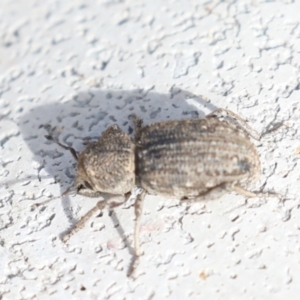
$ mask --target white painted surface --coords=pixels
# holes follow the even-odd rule
[[[238,1],[230,3],[214,1],[40,1],[2,0],[0,4],[0,133],[1,156],[0,179],[0,298],[4,300],[23,299],[298,299],[300,290],[299,242],[300,218],[299,212],[300,178],[298,147],[300,143],[299,67],[300,47],[299,1]],[[54,201],[42,208],[31,211],[30,205],[58,195],[72,184],[76,165],[71,155],[46,140],[43,124],[55,125],[60,140],[73,146],[79,151],[83,149],[82,138],[98,137],[107,126],[117,122],[125,131],[129,131],[128,115],[134,112],[145,119],[145,123],[207,114],[216,107],[229,108],[247,119],[252,127],[261,131],[278,122],[285,124],[257,144],[263,166],[261,178],[254,190],[266,182],[265,190],[284,194],[287,200],[281,204],[277,198],[246,200],[240,196],[229,194],[218,200],[187,207],[171,200],[150,196],[146,198],[141,234],[143,255],[135,281],[127,278],[126,273],[131,258],[134,215],[132,207],[116,209],[110,217],[106,210],[101,217],[95,217],[64,246],[58,237],[95,204],[95,200],[82,197],[68,197]]]

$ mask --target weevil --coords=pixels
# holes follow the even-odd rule
[[[256,196],[256,193],[247,190],[247,185],[251,182],[257,180],[260,174],[260,161],[258,153],[250,138],[260,139],[259,134],[250,127],[246,122],[233,112],[223,109],[218,109],[203,119],[191,119],[160,122],[144,126],[141,119],[133,115],[132,117],[135,127],[134,139],[121,130],[116,124],[108,127],[96,142],[89,143],[85,149],[78,155],[75,150],[62,144],[51,135],[45,136],[65,149],[69,149],[77,161],[77,174],[73,188],[66,191],[63,195],[69,194],[70,190],[82,195],[90,197],[101,197],[105,199],[99,201],[96,206],[80,219],[73,229],[62,239],[66,242],[76,231],[83,227],[86,222],[97,210],[101,210],[107,207],[112,208],[125,202],[130,197],[133,187],[140,187],[140,192],[135,199],[135,210],[134,249],[136,262],[141,253],[138,241],[143,203],[146,194],[160,195],[179,199],[183,201],[195,202],[207,199],[215,199],[230,191],[249,197]],[[116,195],[123,195],[124,201],[117,203],[111,201]],[[131,275],[137,263],[133,263],[129,271]]]

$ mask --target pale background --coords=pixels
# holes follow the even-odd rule
[[[299,183],[300,173],[298,149],[300,145],[300,76],[300,1],[116,1],[66,1],[2,0],[0,4],[0,212],[0,299],[289,299],[299,299],[300,287],[300,238]],[[80,151],[84,148],[83,138],[98,137],[107,126],[116,123],[127,132],[133,131],[127,117],[134,112],[145,120],[146,124],[162,120],[203,116],[217,107],[229,108],[245,118],[253,128],[261,132],[282,121],[283,126],[256,143],[262,161],[262,176],[254,189],[266,183],[265,191],[275,191],[283,195],[286,201],[281,202],[276,198],[246,200],[243,196],[229,194],[218,200],[201,203],[189,207],[161,197],[147,196],[140,235],[143,256],[135,280],[127,279],[126,274],[131,259],[134,212],[130,205],[96,216],[65,245],[58,238],[88,210],[94,206],[96,200],[78,196],[59,199],[35,210],[30,209],[31,205],[58,195],[72,185],[76,165],[71,155],[46,140],[43,124],[55,125],[58,138]]]

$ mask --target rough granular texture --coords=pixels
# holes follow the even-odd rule
[[[75,186],[83,185],[93,190],[113,194],[125,194],[131,190],[135,183],[135,147],[134,143],[128,135],[121,131],[121,130],[117,125],[113,125],[107,129],[97,142],[89,144],[85,150],[78,157],[77,175],[76,177]]]
[[[300,0],[187,1],[79,0],[74,1],[0,0],[0,296],[1,300],[112,299],[187,299],[191,300],[214,299],[299,299],[300,159],[298,151],[300,144],[300,71]],[[170,120],[204,117],[218,107],[228,108],[245,118],[252,127],[261,133],[277,122],[283,122],[283,126],[254,144],[259,154],[262,173],[257,182],[246,187],[250,190],[274,191],[284,196],[285,202],[275,198],[251,198],[227,192],[216,201],[204,201],[191,205],[161,196],[148,195],[145,199],[140,235],[142,255],[134,283],[125,276],[132,253],[134,213],[131,202],[109,213],[97,214],[64,245],[59,237],[95,205],[98,199],[68,196],[32,211],[31,205],[58,196],[74,183],[76,175],[76,163],[72,155],[44,138],[44,124],[50,124],[61,142],[81,152],[86,148],[82,140],[92,137],[96,139],[115,122],[125,132],[131,134],[133,128],[127,116],[134,113],[144,120],[145,125]],[[241,169],[248,170],[248,162],[240,162]]]

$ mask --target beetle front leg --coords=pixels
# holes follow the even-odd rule
[[[83,228],[88,220],[98,211],[100,210],[101,211],[106,208],[111,209],[117,207],[121,205],[127,201],[131,195],[130,191],[129,193],[125,194],[124,197],[124,201],[120,202],[113,202],[109,203],[114,197],[119,195],[112,195],[110,198],[102,200],[97,203],[95,207],[94,207],[89,211],[77,222],[73,228],[72,228],[61,238],[64,243],[66,243],[70,238],[73,235]]]
[[[82,188],[77,191],[77,194],[88,197],[93,198],[98,198],[102,196],[104,194],[102,193],[101,192],[86,188]]]

